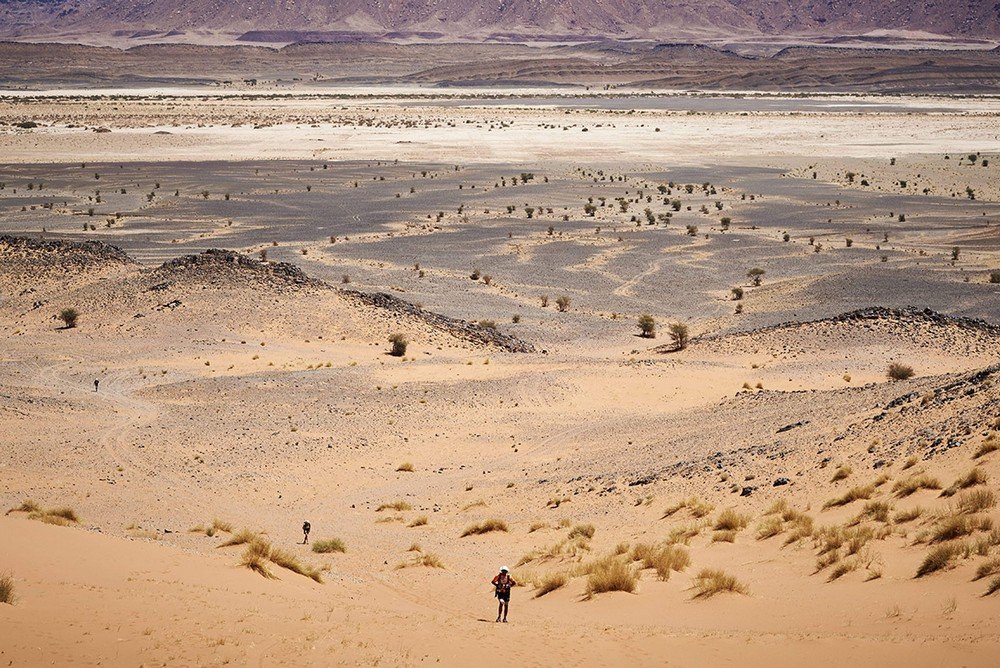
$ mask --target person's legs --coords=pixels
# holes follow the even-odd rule
[[[502,621],[505,623],[507,622],[507,614],[509,606],[509,599],[502,601],[503,617]]]
[[[499,622],[501,621],[501,615],[503,611],[504,605],[504,603],[502,599],[498,599],[498,613],[496,621]]]

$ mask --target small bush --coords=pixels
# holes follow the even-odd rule
[[[737,593],[745,595],[749,593],[748,588],[737,580],[736,578],[717,569],[704,569],[699,572],[694,581],[694,587],[696,591],[695,598],[708,598],[717,594],[725,592]]]
[[[247,568],[255,572],[268,579],[276,579],[276,576],[272,573],[268,567],[268,562],[270,554],[270,545],[265,541],[255,537],[248,545],[240,560],[239,565]]]
[[[272,548],[269,555],[269,560],[276,565],[309,578],[319,583],[323,582],[319,569],[308,565],[302,564],[295,555],[280,549]]]
[[[396,468],[396,472],[414,472],[414,468],[413,463],[405,462],[401,464]]]
[[[407,350],[408,342],[405,336],[400,333],[394,333],[388,339],[391,344],[392,344],[390,352],[391,356],[401,357],[405,355]]]
[[[974,459],[978,459],[999,449],[1000,449],[1000,442],[996,439],[989,439],[981,443],[973,456]]]
[[[245,544],[249,544],[258,539],[259,537],[257,533],[245,528],[234,534],[224,542],[217,547],[221,548]]]
[[[987,480],[987,475],[980,468],[975,468],[963,477],[958,479],[948,488],[943,491],[941,496],[948,497],[952,496],[960,490],[979,485],[985,484]]]
[[[591,565],[590,572],[587,579],[586,593],[589,598],[596,594],[617,591],[633,593],[637,586],[639,577],[636,569],[614,556],[608,556]]]
[[[923,509],[918,506],[910,509],[897,512],[893,518],[893,521],[897,524],[903,524],[914,520],[921,516]]]
[[[979,565],[979,566],[973,579],[978,580],[995,574],[1000,573],[1000,557],[994,557]]]
[[[461,537],[466,537],[472,535],[480,535],[492,532],[508,532],[508,525],[503,520],[495,519],[487,519],[480,523],[468,526],[461,534]]]
[[[346,547],[342,540],[335,538],[318,540],[312,544],[312,552],[322,554],[335,553],[346,553]]]
[[[34,501],[29,499],[22,502],[19,506],[11,508],[4,514],[8,515],[15,512],[34,513],[41,511],[40,506]]]
[[[14,600],[14,584],[12,576],[8,573],[6,574],[0,574],[0,603],[13,604]]]
[[[894,381],[906,380],[914,376],[914,371],[912,367],[904,364],[894,362],[890,364],[887,370],[887,377]]]
[[[711,539],[711,543],[722,542],[734,543],[738,532],[734,530],[718,530],[713,532]]]
[[[985,596],[991,595],[1000,590],[1000,575],[992,579],[984,595]]]
[[[427,567],[445,569],[444,564],[436,554],[432,553],[420,553],[410,560],[402,562],[395,567],[401,569],[412,567]]]
[[[569,582],[568,574],[560,572],[561,573],[552,573],[544,576],[538,584],[533,597],[538,598],[565,586]]]
[[[784,528],[784,524],[780,516],[773,516],[765,519],[758,525],[757,532],[757,540],[764,540],[779,534],[783,532]]]
[[[416,518],[409,523],[407,527],[413,528],[427,525],[429,521],[427,515],[421,515]]]
[[[931,542],[945,542],[954,540],[971,534],[978,530],[987,531],[992,528],[992,521],[989,517],[978,516],[952,516],[944,519],[931,531]]]
[[[569,311],[568,310],[572,300],[569,296],[563,295],[556,299],[556,304],[558,311],[563,312]]]
[[[75,308],[66,308],[61,310],[58,316],[61,321],[63,322],[66,329],[75,328],[77,325],[79,313]]]

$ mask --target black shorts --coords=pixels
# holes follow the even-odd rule
[[[496,598],[501,601],[505,602],[509,602],[510,596],[510,590],[504,591],[497,590],[495,594]]]

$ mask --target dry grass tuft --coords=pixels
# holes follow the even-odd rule
[[[427,515],[422,515],[412,520],[408,525],[408,527],[413,528],[427,525],[429,521]]]
[[[572,528],[568,535],[568,539],[573,539],[579,537],[590,539],[594,536],[596,530],[593,524],[578,524]]]
[[[952,496],[960,490],[984,484],[986,483],[988,478],[984,471],[977,467],[972,469],[969,473],[955,481],[950,487],[941,492],[941,496],[946,497]]]
[[[14,600],[14,584],[12,576],[9,574],[0,574],[0,603],[9,604],[13,604]]]
[[[548,527],[547,523],[541,522],[535,522],[530,525],[528,529],[528,533],[532,533],[534,532]]]
[[[682,544],[687,545],[692,537],[698,536],[707,523],[694,523],[694,524],[675,527],[668,535],[666,541],[669,544]]]
[[[776,516],[766,517],[758,526],[757,531],[757,540],[763,540],[778,535],[784,531],[784,523],[781,518]]]
[[[982,579],[989,576],[1000,573],[1000,557],[994,557],[979,565],[979,566],[973,579],[976,580]]]
[[[581,536],[575,538],[563,540],[547,548],[538,548],[522,556],[516,565],[519,566],[535,561],[565,558],[580,558],[584,554],[590,551],[590,547],[589,540]]]
[[[996,499],[995,495],[991,490],[985,489],[967,491],[960,494],[956,504],[959,512],[967,514],[977,513],[992,508],[996,505]]]
[[[992,520],[988,517],[980,515],[967,516],[963,515],[944,517],[931,532],[931,541],[936,543],[949,541],[969,535],[977,531],[989,531],[992,527]]]
[[[398,512],[407,511],[411,510],[412,506],[408,503],[402,500],[398,500],[393,502],[382,504],[376,508],[376,512],[381,512],[385,510],[394,510]]]
[[[418,553],[414,558],[400,563],[396,567],[396,569],[402,569],[412,567],[427,567],[445,569],[444,564],[436,554],[432,553]]]
[[[869,500],[876,490],[875,485],[867,485],[865,486],[853,487],[840,497],[837,497],[828,501],[824,504],[823,508],[837,507],[849,504],[858,500]]]
[[[953,561],[964,549],[963,545],[955,543],[948,543],[936,546],[930,550],[918,568],[915,576],[919,578],[949,567]]]
[[[872,521],[884,523],[889,522],[892,506],[886,502],[880,501],[871,501],[866,503],[863,509],[855,518],[851,520],[850,525],[856,525],[866,521]]]
[[[551,573],[543,577],[538,583],[534,594],[534,598],[538,598],[565,586],[569,581],[569,576],[562,571],[557,573]]]
[[[714,506],[706,502],[701,501],[696,497],[690,497],[690,498],[682,500],[667,508],[664,513],[661,519],[665,519],[675,514],[679,511],[686,508],[690,511],[691,515],[697,518],[702,518],[712,512]]]
[[[832,477],[830,482],[837,482],[845,479],[850,476],[853,472],[852,467],[845,465],[841,465],[836,471]]]
[[[230,538],[218,546],[220,548],[251,543],[259,538],[258,534],[246,528],[245,528],[230,536]]]
[[[346,552],[346,547],[342,540],[335,538],[325,539],[315,541],[312,545],[312,552],[322,554],[335,553],[342,553]]]
[[[19,506],[11,508],[5,512],[6,516],[16,512],[33,513],[41,512],[40,506],[34,501],[29,499],[22,502]]]
[[[8,512],[29,512],[28,519],[40,521],[44,523],[60,526],[66,526],[80,522],[78,516],[71,508],[65,507],[50,509],[41,509],[34,502],[26,501],[19,507]],[[25,511],[21,509],[29,507],[34,507],[33,511]]]
[[[196,526],[188,531],[192,533],[201,533],[209,537],[214,537],[218,532],[233,533],[233,526],[228,522],[215,518],[212,523],[206,526],[202,525]]]
[[[1000,449],[1000,441],[992,436],[983,442],[982,442],[979,447],[973,455],[973,459],[978,459],[999,449]]]
[[[708,598],[717,594],[727,592],[737,593],[745,595],[749,593],[748,588],[734,577],[718,569],[704,569],[699,572],[694,581],[695,598]]]
[[[247,568],[259,574],[268,579],[276,579],[276,577],[269,569],[267,565],[269,560],[270,552],[270,545],[266,541],[256,538],[249,542],[248,546],[242,556],[239,565]]]
[[[985,596],[991,595],[1000,590],[1000,575],[992,579],[984,595]]]
[[[619,558],[612,555],[599,560],[590,565],[590,572],[587,579],[586,594],[589,598],[596,594],[615,591],[633,593],[637,587],[639,576],[635,568],[625,563]]]
[[[735,532],[744,528],[748,525],[750,520],[749,516],[741,514],[732,509],[725,509],[716,519],[713,528],[717,531],[731,531]]]
[[[414,467],[412,463],[408,462],[401,463],[396,469],[397,472],[414,472]]]
[[[631,548],[630,560],[642,562],[642,567],[655,570],[659,579],[665,581],[669,579],[671,571],[681,572],[690,565],[691,559],[688,551],[678,545],[671,544],[659,546],[640,543]]]
[[[478,507],[485,507],[488,505],[484,500],[480,499],[478,500],[467,504],[461,508],[462,512]]]
[[[487,519],[480,523],[470,525],[462,532],[461,537],[466,537],[472,535],[480,535],[492,532],[508,532],[508,526],[505,521],[497,519]]]
[[[896,482],[893,487],[893,492],[899,497],[907,497],[919,490],[924,489],[936,490],[941,488],[940,482],[935,478],[927,474],[919,474]]]
[[[323,582],[319,569],[312,566],[301,563],[295,555],[280,549],[272,548],[269,555],[269,560],[278,566],[312,579],[318,583]]]
[[[916,519],[922,515],[923,511],[921,507],[917,506],[911,509],[898,511],[893,518],[893,522],[897,524],[902,524],[907,523]]]
[[[718,531],[714,531],[711,538],[712,543],[720,542],[735,543],[737,531],[733,530],[722,530]]]

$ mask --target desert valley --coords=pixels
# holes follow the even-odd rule
[[[395,44],[389,39],[277,47],[217,46],[41,46],[11,32],[0,69],[0,517],[0,665],[105,665],[995,665],[1000,648],[1000,220],[1000,56],[981,33],[947,49],[921,33],[910,50],[850,48],[852,66],[815,42],[780,55],[759,53],[762,39],[669,49],[586,43],[574,46]],[[509,624],[496,624],[492,579],[503,564],[514,577]],[[79,31],[78,24],[34,15],[47,31]]]

